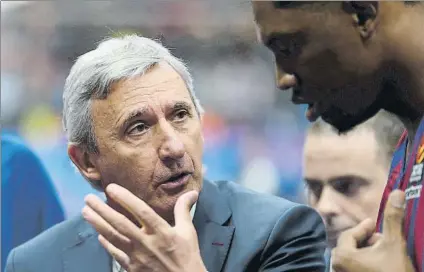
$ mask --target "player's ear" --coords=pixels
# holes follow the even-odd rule
[[[379,5],[378,1],[343,1],[343,9],[351,15],[353,23],[356,28],[362,39],[367,40],[374,34],[378,23],[378,15]]]

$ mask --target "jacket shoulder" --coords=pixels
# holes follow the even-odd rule
[[[91,231],[87,224],[81,216],[79,216],[60,223],[52,227],[30,240],[12,250],[8,257],[7,264],[8,267],[14,267],[13,271],[22,271],[28,269],[32,268],[36,269],[44,266],[43,264],[48,259],[50,264],[52,260],[60,260],[60,254],[67,248],[77,244],[80,242],[84,235],[90,235]]]
[[[315,210],[305,205],[292,202],[283,198],[255,192],[232,182],[220,181],[215,183],[228,203],[232,212],[231,223],[235,228],[236,233],[233,242],[233,246],[238,249],[229,255],[243,255],[247,259],[243,262],[248,263],[249,271],[263,271],[268,266],[280,271],[286,271],[289,263],[290,271],[325,271],[324,254],[326,243],[325,228],[321,218]],[[235,261],[234,268],[238,265]]]
[[[239,210],[248,211],[250,215],[252,213],[269,214],[280,215],[286,211],[296,206],[305,206],[283,198],[272,195],[261,193],[256,192],[246,188],[234,182],[228,181],[218,181],[214,182],[221,192],[223,194],[227,196],[228,201],[233,208],[233,212],[237,212]]]
[[[269,236],[271,232],[284,229],[287,230],[295,226],[299,227],[302,226],[302,231],[307,232],[317,230],[324,232],[324,225],[320,216],[314,209],[306,205],[293,202],[283,198],[271,195],[255,192],[233,182],[223,181],[219,181],[215,183],[228,202],[232,212],[232,222],[236,227],[241,227],[243,232],[257,235],[259,239]]]

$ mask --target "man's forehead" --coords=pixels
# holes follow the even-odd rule
[[[258,40],[264,43],[271,36],[275,34],[282,33],[293,33],[303,28],[305,24],[304,20],[300,20],[298,16],[304,16],[304,14],[295,9],[291,10],[280,9],[276,9],[272,6],[272,2],[259,2],[259,8],[255,12],[255,27]],[[262,8],[261,3],[267,4]]]
[[[93,110],[97,111],[97,115],[102,116],[107,119],[114,118],[120,119],[131,112],[148,113],[155,109],[162,111],[173,107],[178,102],[191,103],[191,98],[189,92],[183,80],[176,74],[159,80],[145,81],[143,76],[126,80],[113,85],[110,93],[106,99],[95,100],[93,104]]]

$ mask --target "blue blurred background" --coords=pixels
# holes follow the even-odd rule
[[[272,54],[256,42],[256,36],[252,18],[250,1],[194,1],[134,1],[128,2],[80,1],[46,2],[1,2],[1,107],[2,129],[20,135],[39,156],[50,174],[64,208],[66,217],[78,214],[83,206],[83,196],[94,191],[71,164],[66,152],[66,140],[61,126],[62,90],[65,78],[76,57],[94,48],[99,41],[106,37],[128,33],[135,33],[160,40],[178,56],[186,61],[194,77],[195,89],[206,111],[204,120],[205,146],[204,163],[206,167],[206,177],[213,180],[225,179],[244,184],[256,190],[285,197],[295,201],[302,201],[303,189],[301,178],[301,151],[307,122],[304,117],[304,109],[290,104],[291,93],[283,93],[275,88]]]

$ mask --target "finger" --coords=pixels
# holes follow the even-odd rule
[[[126,217],[110,207],[96,196],[89,194],[85,199],[86,205],[88,206],[84,208],[85,212],[85,216],[84,217],[88,216],[87,221],[95,227],[97,231],[110,241],[114,243],[116,246],[120,247],[119,244],[115,244],[115,242],[122,242],[122,236],[126,238],[129,242],[133,239],[139,240],[141,233],[140,229]]]
[[[394,190],[389,196],[387,203],[385,207],[383,223],[383,234],[386,239],[394,240],[403,239],[403,233],[402,229],[404,213],[405,197],[405,193],[399,190]]]
[[[196,191],[189,191],[180,196],[177,201],[174,208],[175,224],[177,226],[186,224],[187,222],[191,224],[192,221],[190,213],[190,210],[198,198],[198,192]]]
[[[115,245],[123,250],[128,249],[131,245],[131,241],[126,237],[117,231],[101,217],[94,211],[89,207],[85,206],[82,211],[83,217],[95,228],[98,233],[102,234],[108,238]]]
[[[364,243],[368,239],[371,237],[375,230],[375,226],[374,222],[370,219],[366,219],[360,223],[356,226],[342,233],[339,237],[337,245],[340,248],[346,249],[348,250],[357,249],[359,245]]]
[[[124,252],[116,247],[103,236],[99,234],[98,239],[99,241],[102,245],[110,254],[122,267],[128,271],[128,270],[130,263],[130,259],[128,255]]]
[[[375,233],[368,239],[367,244],[367,246],[372,246],[376,244],[376,243],[382,239],[383,235],[380,233]]]
[[[137,197],[129,191],[123,187],[116,184],[111,184],[106,187],[106,191],[109,196],[134,216],[134,218],[138,221],[140,225],[146,228],[146,232],[153,232],[162,231],[169,228],[169,224],[161,217],[148,205],[142,200]]]
[[[352,260],[354,257],[350,251],[348,252],[344,251],[337,247],[332,250],[331,255],[331,267],[330,271],[337,272],[356,271],[351,267],[355,268],[354,264]]]

